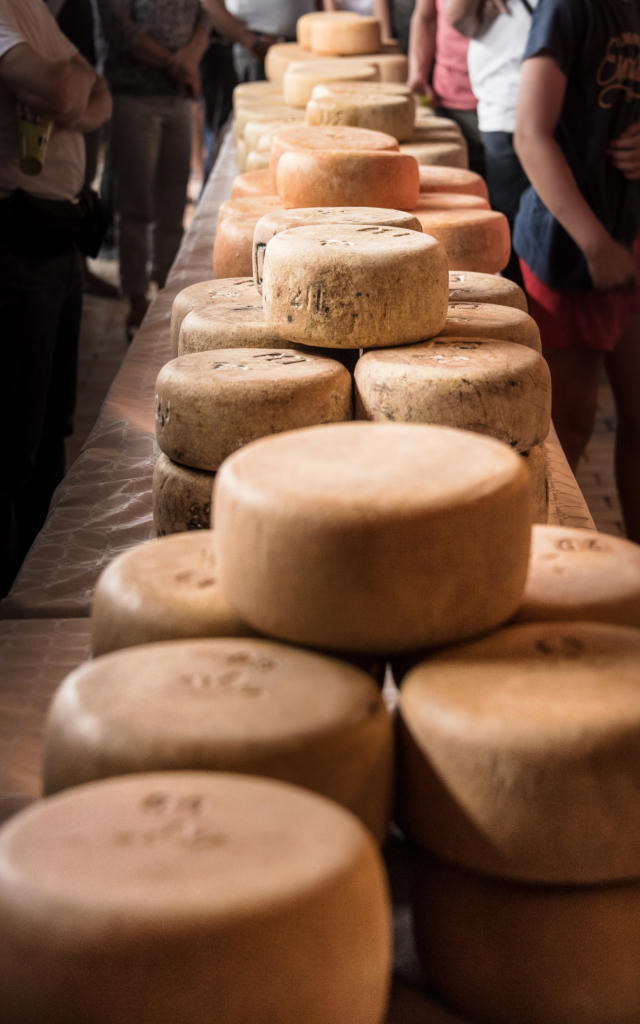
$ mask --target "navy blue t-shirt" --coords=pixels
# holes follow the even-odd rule
[[[555,135],[583,194],[592,209],[614,238],[630,246],[640,232],[640,181],[630,181],[614,167],[606,151],[610,142],[629,126],[640,120],[640,3],[636,0],[540,0],[534,14],[524,60],[545,51],[553,57],[567,78],[566,95]],[[538,278],[556,289],[589,289],[593,287],[583,254],[529,186],[522,198],[514,229],[514,248]]]

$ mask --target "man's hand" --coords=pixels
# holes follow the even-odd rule
[[[169,75],[184,88],[187,94],[193,98],[199,96],[201,89],[201,82],[198,67],[198,63],[193,60],[191,52],[187,48],[183,48],[174,52],[166,68]]]
[[[640,121],[629,127],[608,146],[608,153],[614,166],[629,180],[640,180]]]

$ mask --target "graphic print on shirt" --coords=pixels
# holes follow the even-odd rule
[[[601,108],[607,109],[613,106],[620,92],[625,93],[624,100],[629,102],[640,98],[640,34],[630,31],[610,39],[607,45],[605,56],[597,71],[597,83],[600,87],[598,103]]]

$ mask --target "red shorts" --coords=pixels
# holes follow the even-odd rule
[[[558,291],[541,282],[521,259],[520,264],[529,305],[529,312],[539,326],[543,347],[552,349],[575,348],[604,351],[612,351],[620,338],[631,315],[640,312],[640,287],[630,291],[582,291],[574,290]],[[633,250],[640,269],[640,238],[635,241]]]

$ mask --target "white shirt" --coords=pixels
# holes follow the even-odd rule
[[[500,14],[482,35],[471,39],[468,51],[468,67],[472,90],[478,101],[477,110],[480,130],[484,132],[498,131],[512,133],[515,128],[516,104],[523,55],[531,23],[531,16],[521,0],[509,0],[509,14]],[[538,0],[530,0],[531,6],[535,7]]]
[[[18,130],[15,96],[0,81],[0,197],[5,198],[14,188],[21,188],[36,196],[52,199],[70,199],[77,195],[83,185],[85,154],[83,135],[76,131],[54,129],[50,138],[43,170],[39,175],[26,175],[19,169]],[[77,49],[60,30],[54,18],[42,0],[0,0],[0,59],[17,44],[26,43],[41,56],[53,60],[68,59],[77,53]]]
[[[228,11],[246,23],[251,30],[273,35],[282,35],[295,40],[297,19],[302,15],[316,10],[315,0],[226,0],[226,7]]]

